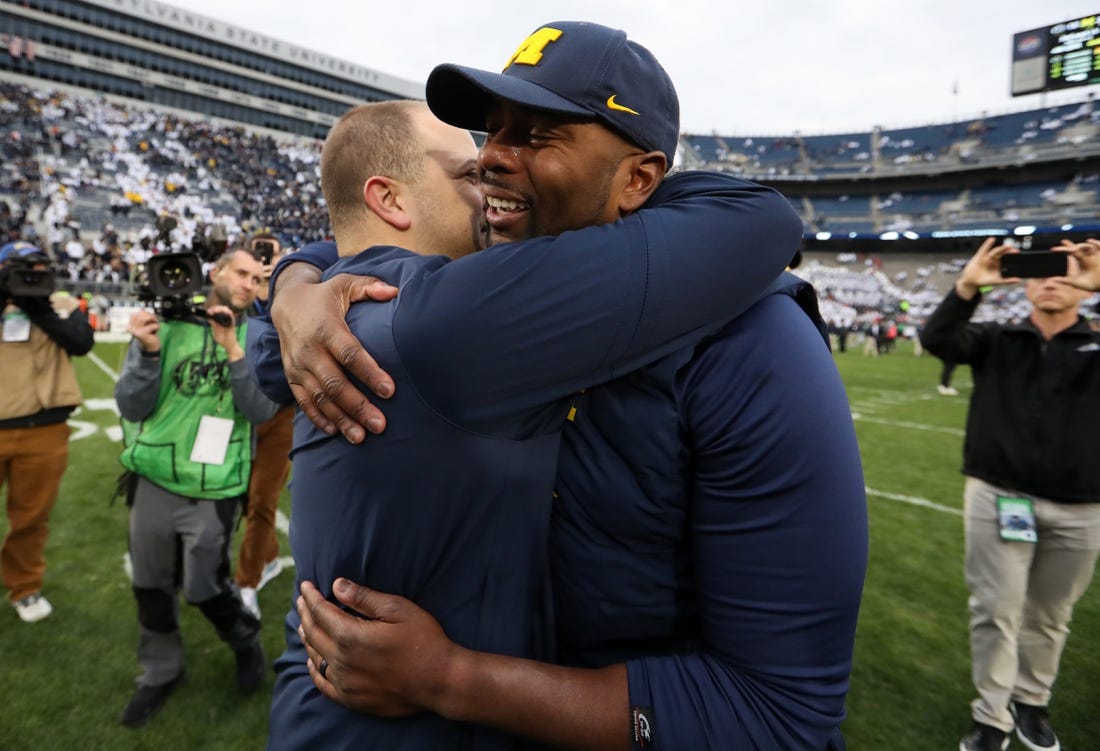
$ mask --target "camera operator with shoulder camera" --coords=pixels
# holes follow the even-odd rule
[[[3,335],[0,344],[0,417],[0,485],[8,484],[6,505],[10,528],[0,553],[0,574],[19,617],[27,623],[41,620],[51,615],[52,607],[41,593],[46,565],[44,552],[48,536],[48,523],[67,464],[69,437],[68,416],[83,401],[70,356],[87,354],[94,344],[92,328],[72,297],[51,296],[54,286],[53,262],[41,249],[21,241],[0,246],[0,307],[3,311]]]
[[[1052,251],[1022,253],[991,238],[982,244],[939,307],[929,317],[921,336],[925,347],[939,358],[971,366],[974,386],[970,403],[964,447],[965,570],[969,595],[972,674],[977,696],[970,705],[974,728],[959,744],[962,751],[1004,750],[1013,731],[1028,748],[1054,751],[1060,747],[1047,710],[1074,606],[1090,585],[1100,550],[1100,466],[1094,457],[1100,438],[1100,337],[1078,312],[1082,304],[1100,285],[1100,243],[1064,244]],[[970,323],[985,287],[1025,281],[1031,315],[1019,324]]]
[[[115,393],[123,421],[125,445],[120,461],[132,474],[128,492],[130,553],[133,566],[133,587],[140,624],[137,657],[143,672],[120,720],[125,726],[140,727],[162,706],[184,675],[184,655],[177,614],[180,585],[187,602],[197,606],[236,655],[236,681],[241,694],[252,694],[261,686],[267,665],[259,640],[260,620],[247,610],[230,578],[229,544],[247,491],[252,458],[252,426],[272,418],[277,406],[257,389],[244,359],[246,316],[260,286],[261,264],[250,252],[240,249],[224,253],[211,273],[212,289],[204,309],[188,304],[201,278],[199,260],[190,254],[168,254],[150,259],[149,277],[160,318],[153,311],[138,311],[127,325],[133,337]],[[174,296],[160,295],[166,287]]]

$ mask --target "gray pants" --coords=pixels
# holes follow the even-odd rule
[[[183,671],[184,651],[178,624],[178,602],[181,589],[187,602],[197,606],[214,626],[220,638],[236,651],[257,643],[260,625],[259,620],[245,609],[230,575],[229,547],[232,531],[240,512],[240,499],[202,500],[176,495],[139,476],[134,492],[129,524],[130,548],[133,570],[133,589],[137,603],[140,626],[137,657],[143,671],[137,680],[138,686],[156,686],[170,681]]]
[[[1100,549],[1100,504],[1064,504],[996,487],[975,478],[968,478],[965,487],[965,565],[969,596],[972,679],[979,695],[972,703],[972,717],[976,721],[1010,732],[1015,725],[1007,705],[1014,699],[1029,705],[1045,706],[1049,703],[1074,606],[1090,585]],[[1039,542],[1004,542],[999,535],[996,496],[1029,497],[1034,505]]]

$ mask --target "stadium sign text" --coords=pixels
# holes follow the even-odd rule
[[[367,85],[378,87],[387,91],[417,98],[423,98],[423,86],[352,63],[276,39],[155,0],[88,0],[96,5],[205,37],[218,42],[229,44]]]

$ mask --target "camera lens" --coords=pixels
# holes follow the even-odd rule
[[[179,263],[170,263],[165,265],[158,270],[158,280],[167,290],[174,291],[186,289],[191,285],[192,281],[191,271],[185,264]]]

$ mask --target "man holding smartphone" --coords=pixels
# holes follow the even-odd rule
[[[972,676],[978,696],[971,705],[974,728],[960,743],[960,751],[1004,751],[1013,730],[1028,749],[1050,751],[1061,749],[1047,710],[1074,606],[1091,582],[1100,550],[1100,467],[1094,459],[1100,437],[1100,333],[1091,330],[1078,308],[1099,285],[1097,262],[1100,243],[1065,244],[1047,253],[1023,254],[990,238],[979,247],[942,303],[928,319],[920,339],[936,357],[972,366],[973,384],[964,448],[965,566],[969,596]],[[1026,296],[1033,307],[1028,318],[1017,324],[971,323],[984,287],[1026,281]]]

